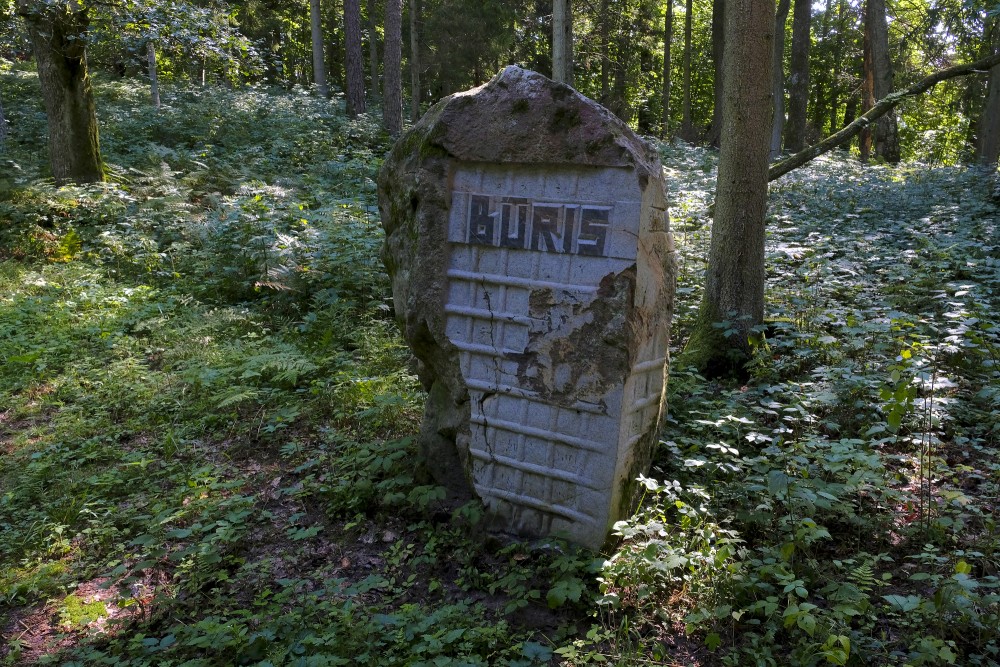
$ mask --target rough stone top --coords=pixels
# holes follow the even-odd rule
[[[514,66],[509,66],[483,86],[447,97],[432,108],[415,127],[415,135],[422,136],[426,144],[442,149],[452,158],[464,161],[498,163],[552,164],[566,163],[582,166],[635,168],[640,174],[652,172],[658,161],[644,142],[623,122],[603,107],[564,84],[555,82],[540,74]]]

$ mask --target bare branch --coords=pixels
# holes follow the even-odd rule
[[[772,181],[805,164],[856,136],[867,126],[890,111],[908,97],[920,95],[942,81],[975,73],[986,72],[1000,63],[1000,51],[986,58],[970,63],[958,65],[935,72],[905,89],[888,95],[877,102],[870,110],[853,121],[842,129],[819,142],[771,166],[768,173],[768,180]]]

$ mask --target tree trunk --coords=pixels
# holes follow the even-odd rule
[[[768,159],[771,124],[771,67],[775,21],[775,0],[729,0],[726,24],[726,46],[723,103],[723,137],[719,160],[713,226],[704,293],[694,330],[678,366],[691,365],[707,373],[734,367],[751,353],[751,336],[755,327],[763,321],[765,265],[765,215],[767,199]],[[727,323],[723,329],[715,325],[723,320]]]
[[[573,7],[572,0],[565,0],[566,8],[566,19],[564,45],[565,77],[565,83],[571,86],[575,85],[574,68],[574,52]]]
[[[809,60],[810,42],[811,0],[794,0],[789,85],[788,120],[785,135],[785,148],[794,153],[804,148],[807,118],[807,105],[809,93]]]
[[[396,137],[401,133],[402,125],[401,40],[402,0],[386,0],[385,7],[385,32],[384,71],[383,124],[391,136]]]
[[[628,65],[625,51],[628,46],[619,39],[613,62],[613,79],[611,97],[608,106],[611,111],[626,123],[631,123],[633,111],[627,101],[628,85]]]
[[[380,97],[380,90],[378,72],[379,65],[377,29],[376,20],[376,10],[377,4],[376,0],[368,0],[367,6],[368,20],[369,50],[370,88],[370,98],[374,101]]]
[[[839,131],[829,136],[820,142],[801,151],[770,167],[767,180],[774,180],[807,163],[813,159],[848,141],[882,117],[890,112],[907,97],[920,95],[942,81],[975,73],[985,72],[1000,64],[1000,51],[986,58],[977,61],[940,70],[931,74],[901,91],[892,94],[876,102],[872,108]]]
[[[320,0],[311,0],[310,7],[313,71],[313,81],[317,88],[318,93],[323,97],[329,97],[329,91],[326,76],[324,57],[324,50]]]
[[[86,47],[86,35],[89,19],[86,8],[78,4],[68,5],[60,4],[38,10],[23,0],[18,5],[19,13],[24,17],[37,62],[38,74],[48,121],[50,162],[53,176],[58,183],[69,181],[79,183],[99,182],[104,180],[94,99],[87,66]]]
[[[692,29],[693,5],[692,0],[687,0],[684,29],[684,42],[682,84],[682,122],[679,136],[684,140],[690,142],[694,140],[694,133],[692,121],[691,86]]]
[[[888,32],[886,19],[885,0],[866,0],[864,28],[864,76],[862,109],[863,113],[872,108],[876,100],[882,100],[893,92],[892,80],[893,76],[889,55]],[[861,135],[861,151],[862,159],[867,159],[872,152],[878,157],[890,163],[898,163],[900,159],[900,151],[897,124],[895,114],[889,113],[880,118],[873,128],[867,129]]]
[[[345,59],[346,81],[346,109],[348,117],[353,119],[366,110],[362,53],[360,5],[359,0],[344,0],[344,25],[346,48]]]
[[[725,46],[725,17],[726,5],[725,0],[714,0],[712,14],[712,49],[714,73],[713,82],[713,118],[707,142],[712,146],[719,147],[722,131],[722,103],[725,73],[723,65]]]
[[[670,102],[671,80],[671,46],[673,26],[673,0],[668,0],[666,4],[664,23],[664,45],[663,62],[661,127],[660,136],[665,139],[670,137]]]
[[[409,65],[411,77],[411,122],[416,123],[421,115],[420,51],[419,44],[419,20],[421,9],[420,0],[410,0],[409,7],[410,17],[410,40],[411,52]]]
[[[599,19],[600,23],[600,38],[601,60],[600,81],[601,79],[601,97],[600,102],[607,105],[610,95],[610,70],[611,66],[610,57],[610,19],[609,0],[601,0],[600,13]]]
[[[864,12],[862,83],[861,88],[861,111],[863,115],[874,106],[876,99],[874,89],[875,76],[871,48],[871,33],[868,18],[868,8],[871,0],[866,0]],[[860,161],[867,162],[871,156],[873,143],[873,129],[867,125],[860,130],[858,137]]]
[[[567,6],[566,0],[553,0],[552,5],[552,79],[559,82],[566,83],[566,49],[565,42],[566,38]]]
[[[978,123],[974,158],[976,163],[992,168],[996,168],[1000,154],[1000,64],[990,69],[987,90],[987,99]],[[987,44],[992,43],[993,53],[997,52],[1000,47],[1000,26],[993,20],[992,25],[987,24],[985,31],[984,40]]]
[[[773,117],[770,150],[770,160],[775,160],[780,156],[782,148],[782,139],[785,119],[784,88],[784,59],[785,25],[790,7],[790,0],[779,0],[775,21],[773,48],[772,73]]]
[[[838,130],[840,113],[840,79],[843,66],[843,53],[845,40],[846,16],[847,5],[846,0],[838,0],[838,7],[837,29],[836,40],[833,47],[833,61],[832,74],[834,78],[831,84],[829,115],[829,128],[830,134]]]
[[[832,88],[832,72],[837,71],[826,68],[822,62],[817,68],[812,100],[812,119],[813,126],[818,133],[822,135],[824,131],[824,127],[828,114],[827,109],[829,98],[829,93]],[[833,11],[833,0],[826,0],[826,5],[822,16],[817,43],[824,46],[828,43]]]
[[[154,40],[150,39],[147,43],[147,52],[148,68],[151,90],[151,97],[152,105],[159,110],[161,102],[158,84],[157,65],[155,45]]]
[[[975,155],[976,162],[985,166],[996,167],[1000,154],[1000,64],[991,69],[989,79],[987,99],[979,125]]]

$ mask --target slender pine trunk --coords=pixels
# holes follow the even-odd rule
[[[793,7],[791,55],[789,78],[788,120],[785,133],[785,148],[793,153],[804,148],[807,120],[807,108],[809,93],[809,60],[810,42],[811,0],[795,0]]]
[[[774,160],[780,156],[782,148],[782,141],[785,119],[784,64],[785,25],[790,7],[790,0],[779,0],[778,8],[775,17],[772,63],[772,93],[774,102],[770,151],[769,159]]]
[[[660,137],[665,139],[670,137],[670,110],[671,74],[671,45],[673,29],[673,0],[667,0],[664,21],[664,42],[662,88],[662,103]]]
[[[571,86],[575,85],[574,66],[574,34],[573,5],[572,0],[565,0],[566,8],[565,36],[563,41],[564,45],[565,77],[565,83]]]
[[[838,0],[837,32],[833,48],[833,63],[832,72],[833,80],[831,87],[829,110],[829,133],[835,132],[839,127],[841,95],[843,60],[843,52],[845,43],[846,13],[847,5],[846,0]]]
[[[725,73],[723,65],[725,46],[725,20],[726,4],[725,0],[714,0],[712,14],[712,52],[714,72],[713,83],[713,114],[711,127],[708,137],[708,143],[713,146],[718,147],[721,141],[722,129],[722,103]]]
[[[833,72],[828,68],[824,66],[825,62],[817,65],[816,75],[811,106],[812,112],[812,125],[820,135],[824,135],[824,127],[828,114],[827,108],[829,101],[829,96],[832,89],[832,78]],[[833,10],[833,0],[827,0],[820,25],[818,44],[825,45],[829,39]]]
[[[362,42],[360,8],[360,0],[344,0],[344,24],[346,48],[345,58],[346,90],[346,110],[348,117],[355,118],[366,111],[362,54]]]
[[[611,19],[609,5],[609,0],[601,0],[600,13],[599,19],[600,23],[600,38],[601,60],[600,78],[601,84],[601,97],[600,102],[607,105],[610,95],[610,71],[611,67],[610,50],[610,27]]]
[[[385,0],[385,48],[383,60],[384,66],[383,125],[392,137],[398,136],[402,130],[402,92],[401,59],[402,47],[401,40],[402,0]]]
[[[378,44],[376,14],[377,4],[376,0],[368,0],[367,5],[367,9],[369,57],[369,82],[370,98],[373,102],[380,98],[380,89],[378,72],[379,67]]]
[[[694,140],[694,134],[692,118],[691,81],[692,35],[693,4],[692,0],[687,0],[684,28],[684,42],[682,82],[682,120],[680,132],[680,137],[689,142]]]
[[[410,44],[411,49],[409,66],[411,77],[411,122],[416,123],[421,115],[421,67],[419,33],[419,21],[421,10],[421,0],[410,0],[409,6]]]
[[[326,75],[320,0],[311,0],[310,7],[312,49],[313,81],[320,96],[329,97],[329,90]]]

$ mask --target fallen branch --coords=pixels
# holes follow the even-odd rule
[[[768,173],[768,180],[772,181],[807,163],[857,135],[866,127],[901,103],[905,98],[920,95],[939,83],[945,80],[974,73],[985,72],[1000,63],[1000,52],[986,58],[970,63],[955,66],[935,72],[905,89],[892,93],[881,99],[868,111],[837,132],[817,143],[771,166]]]

